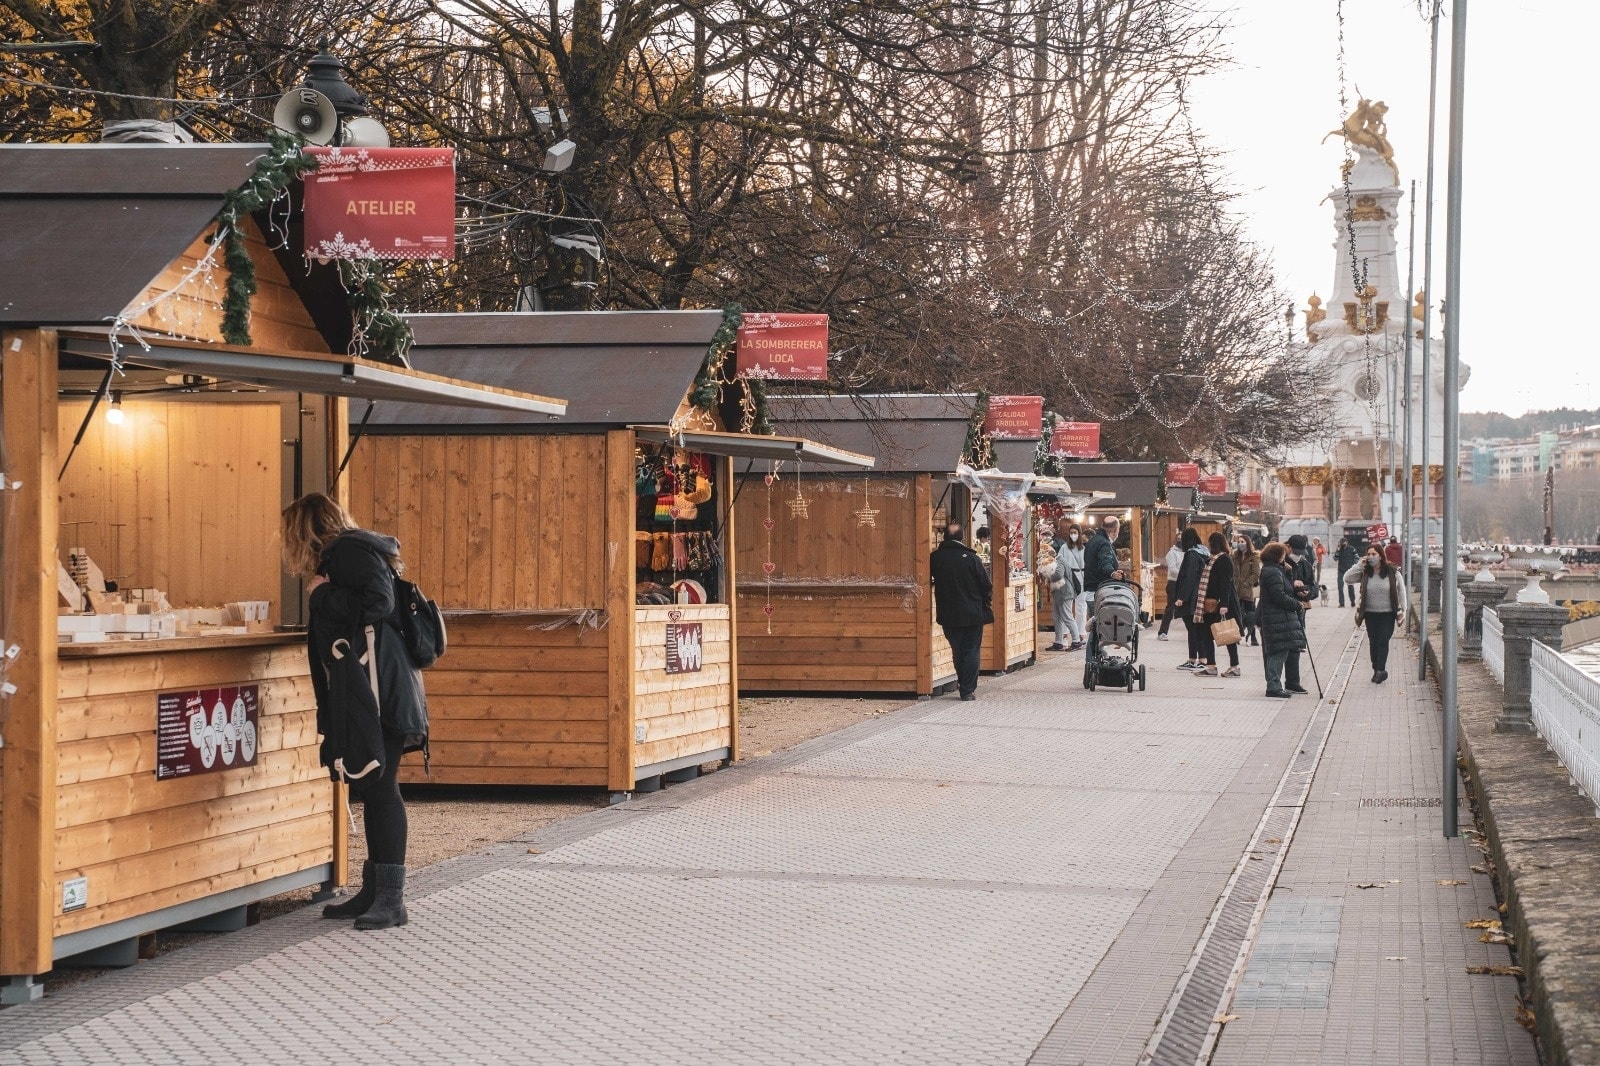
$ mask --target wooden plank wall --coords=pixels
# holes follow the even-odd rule
[[[327,345],[253,220],[247,220],[247,245],[256,267],[258,291],[251,301],[250,329],[253,348],[327,353]],[[138,327],[221,343],[221,306],[227,274],[218,251],[212,287],[207,287],[202,276],[189,281],[179,292],[131,321]],[[205,253],[208,247],[203,234],[176,260],[165,269],[130,306],[140,306],[158,294],[172,291]]]
[[[274,621],[280,617],[280,516],[284,454],[279,403],[216,403],[123,400],[124,424],[108,425],[101,405],[60,483],[61,558],[77,545],[86,548],[108,577],[128,586],[164,588],[173,606],[213,606],[240,599],[272,600]],[[59,449],[64,457],[88,407],[87,401],[60,404]]]
[[[1006,611],[1009,621],[1005,629],[1005,661],[1009,666],[1028,662],[1036,656],[1038,633],[1035,617],[1035,583],[1031,578],[1012,585],[1007,591]],[[1016,608],[1020,597],[1021,609]]]
[[[931,625],[932,631],[933,687],[938,688],[956,681],[956,673],[954,665],[953,650],[944,635],[942,628],[935,623]],[[937,609],[930,603],[929,610],[929,618],[931,622]]]
[[[601,435],[362,437],[347,472],[351,513],[361,525],[398,537],[413,579],[445,609],[500,610],[604,610],[606,553],[605,437]],[[631,552],[631,530],[623,542]]]
[[[319,762],[314,703],[303,644],[281,646],[138,654],[62,660],[59,667],[54,880],[54,936],[64,935],[333,861],[333,785]],[[157,693],[253,680],[261,686],[257,766],[163,781],[155,779]],[[79,876],[88,877],[89,907],[64,914],[60,910],[62,881]]]
[[[775,581],[816,581],[815,587],[773,589],[770,634],[766,613],[765,564],[767,560],[767,489],[761,474],[749,474],[735,515],[737,551],[740,687],[746,691],[811,691],[916,692],[919,687],[919,601],[927,596],[927,560],[917,554],[927,535],[918,531],[928,523],[927,487],[914,476],[870,477],[801,476],[799,487],[806,497],[808,517],[799,518],[788,505],[797,488],[792,473],[771,488],[771,556]],[[850,584],[854,581],[919,582],[923,596],[908,588],[877,588]],[[866,502],[877,512],[870,526],[862,524],[856,513]]]
[[[733,667],[729,606],[723,604],[637,607],[635,611],[635,741],[633,761],[637,769],[726,747],[733,749],[734,716]],[[682,622],[702,624],[702,670],[694,673],[666,674],[666,627],[672,613],[678,613]]]
[[[532,627],[537,620],[454,620],[449,621],[449,652],[424,677],[430,716],[431,776],[425,776],[420,758],[402,763],[402,782],[448,784],[607,785],[607,728],[610,687],[606,631],[572,624],[548,631]]]

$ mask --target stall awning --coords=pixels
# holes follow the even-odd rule
[[[835,448],[800,437],[751,435],[716,431],[676,431],[667,426],[634,426],[635,433],[641,441],[674,445],[694,451],[744,458],[790,461],[869,468],[875,464],[871,456]]]
[[[557,416],[566,412],[565,400],[469,382],[341,354],[267,351],[147,336],[148,347],[124,343],[119,352],[124,365],[199,376],[280,390],[374,400],[452,405]],[[62,331],[60,341],[62,353],[110,362],[112,354],[106,330]]]

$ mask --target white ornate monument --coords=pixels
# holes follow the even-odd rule
[[[1443,489],[1443,343],[1436,335],[1432,343],[1431,380],[1424,384],[1421,369],[1422,293],[1409,300],[1404,291],[1396,238],[1402,194],[1384,119],[1385,104],[1364,100],[1331,136],[1343,136],[1352,153],[1328,199],[1334,210],[1335,279],[1327,301],[1312,293],[1305,311],[1305,366],[1313,381],[1332,384],[1337,398],[1326,437],[1293,450],[1276,473],[1282,485],[1281,539],[1296,533],[1320,536],[1331,547],[1344,523],[1385,522],[1398,534],[1400,484],[1390,484],[1391,440],[1397,482],[1403,481],[1403,425],[1410,418],[1412,432],[1413,514],[1419,506],[1425,481],[1429,496],[1430,532],[1438,533]],[[1421,469],[1421,403],[1423,387],[1430,389],[1427,478]],[[1413,371],[1408,389],[1403,386],[1405,331],[1413,333]],[[1465,385],[1470,369],[1463,364],[1460,384]]]

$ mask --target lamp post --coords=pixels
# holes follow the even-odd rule
[[[1443,834],[1447,838],[1457,836],[1458,635],[1456,626],[1458,565],[1458,495],[1460,332],[1462,302],[1460,288],[1462,168],[1467,0],[1454,0],[1450,83],[1449,156],[1447,171],[1446,273],[1446,300],[1451,312],[1446,318],[1444,330],[1444,433],[1443,458],[1445,465],[1443,515],[1442,675],[1441,682],[1444,724]]]
[[[1438,38],[1441,0],[1433,0],[1431,19],[1429,107],[1428,112],[1428,142],[1425,186],[1424,263],[1421,370],[1422,392],[1420,403],[1420,470],[1422,485],[1419,495],[1421,558],[1418,583],[1419,589],[1418,631],[1421,642],[1427,640],[1429,591],[1428,551],[1429,475],[1429,410],[1432,386],[1431,367],[1431,336],[1433,217],[1435,178],[1436,100]],[[1419,656],[1418,681],[1426,681],[1426,656]]]

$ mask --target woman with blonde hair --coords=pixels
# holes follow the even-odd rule
[[[356,929],[380,929],[408,923],[404,900],[407,815],[398,784],[399,762],[405,752],[427,749],[428,716],[420,673],[408,655],[397,621],[394,577],[403,568],[396,539],[358,527],[336,500],[314,492],[293,502],[282,514],[283,557],[287,570],[309,581],[308,643],[322,760],[334,778],[348,781],[352,796],[362,802],[367,854],[360,891],[346,902],[325,906],[324,918],[354,918]]]

